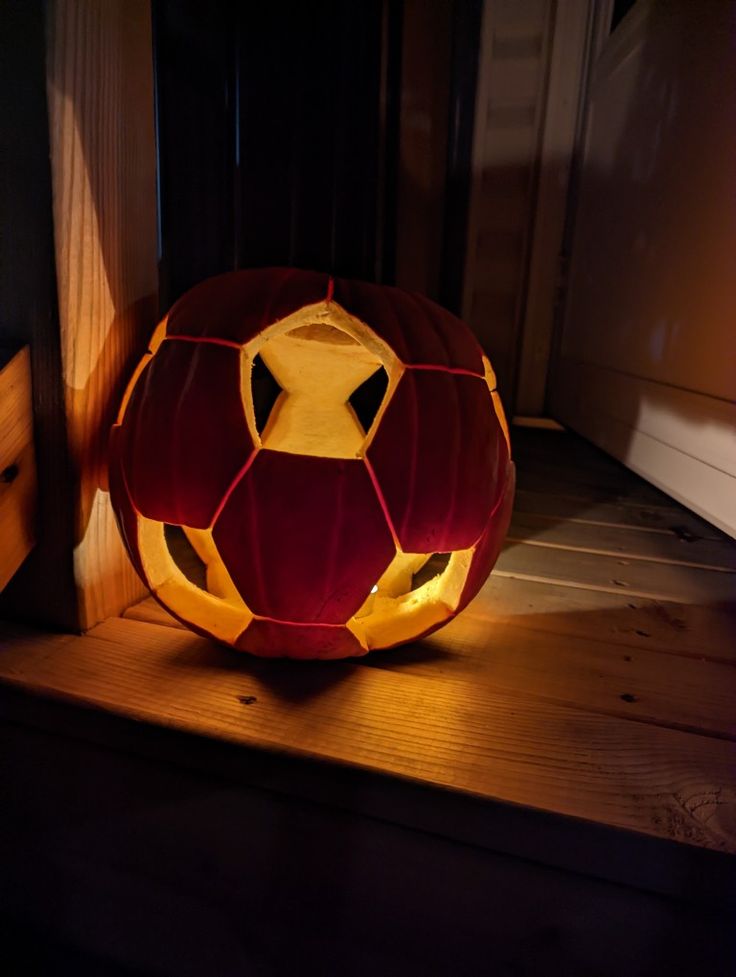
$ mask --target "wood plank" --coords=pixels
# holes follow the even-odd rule
[[[570,463],[563,454],[555,461],[532,457],[520,458],[517,465],[517,486],[523,490],[540,491],[543,486],[548,493],[569,496],[583,496],[590,501],[596,501],[627,505],[671,508],[672,499],[634,475],[631,479],[620,478],[619,474],[599,473],[585,463]],[[515,454],[513,441],[511,452]]]
[[[736,601],[720,605],[668,602],[630,597],[624,593],[582,589],[564,584],[513,578],[496,569],[466,612],[553,634],[571,635],[618,644],[625,647],[682,655],[713,661],[736,663]],[[150,597],[149,602],[160,608]]]
[[[616,526],[623,528],[636,528],[644,530],[712,540],[727,540],[727,536],[691,512],[673,502],[669,508],[588,500],[584,495],[572,496],[548,493],[541,485],[535,490],[517,488],[514,505],[515,511],[553,517],[559,520],[581,521],[593,525]]]
[[[0,110],[0,211],[3,225],[0,267],[0,342],[18,347],[27,343],[31,350],[36,457],[38,480],[38,541],[31,553],[0,596],[0,616],[22,617],[38,625],[71,628],[78,627],[72,558],[73,540],[73,490],[71,485],[57,306],[46,83],[46,5],[33,3],[0,3],[0,90],[3,94]]]
[[[458,677],[411,675],[344,662],[306,668],[300,663],[254,661],[175,629],[112,618],[84,636],[58,647],[55,637],[39,635],[32,649],[5,640],[0,665],[3,681],[47,695],[217,739],[314,759],[328,760],[460,792],[531,807],[720,851],[735,851],[733,771],[736,749],[726,741],[596,714],[531,699],[525,703]],[[244,709],[242,696],[255,696]]]
[[[641,650],[687,656],[703,660],[736,664],[736,643],[732,640],[736,630],[736,601],[719,606],[668,602],[631,597],[624,593],[582,589],[565,584],[516,578],[496,569],[464,614],[556,635],[570,635]],[[126,609],[124,617],[185,630],[184,626],[169,614],[152,596]]]
[[[33,440],[33,419],[29,347],[25,346],[6,363],[0,355],[0,541],[0,592],[15,573],[34,545],[36,530],[36,473]]]
[[[736,698],[736,653],[725,663],[708,660],[702,653],[663,661],[661,653],[638,634],[638,644],[610,641],[595,617],[585,634],[574,634],[574,625],[563,622],[555,631],[547,627],[546,617],[504,615],[504,607],[485,594],[483,600],[476,599],[468,610],[433,635],[409,646],[370,654],[359,663],[414,674],[464,677],[495,691],[526,698],[532,697],[594,712],[732,739],[736,738],[733,703]],[[151,598],[126,612],[127,618],[168,626],[182,626]],[[736,614],[729,621],[736,625]]]
[[[733,602],[734,596],[734,574],[698,568],[602,555],[564,548],[556,548],[508,540],[497,562],[497,569],[515,577],[563,583],[580,588],[605,591],[611,593],[621,592],[633,597],[642,597],[655,600],[708,605]]]
[[[529,629],[488,616],[466,612],[418,644],[372,654],[361,661],[367,665],[412,675],[461,677],[490,692],[516,697],[526,705],[531,698],[601,714],[736,740],[736,722],[733,705],[736,700],[736,670],[733,666],[678,656],[665,661],[657,651],[627,648],[614,643]]]
[[[535,428],[523,423],[519,424],[514,423],[511,432],[513,452],[518,459],[540,464],[546,462],[552,469],[559,469],[561,464],[566,464],[576,469],[583,469],[628,485],[640,484],[640,479],[620,462],[594,444],[575,433],[560,426],[555,429]]]
[[[580,520],[561,520],[552,516],[515,512],[508,534],[509,541],[562,547],[610,556],[623,556],[631,560],[639,559],[720,570],[733,573],[736,569],[736,543],[728,539],[708,540],[694,538],[686,533],[678,535],[673,532],[647,532],[614,526],[592,525]],[[732,581],[733,593],[736,594],[736,578]]]
[[[156,193],[150,7],[148,0],[114,0],[96,5],[79,0],[55,0],[48,8],[47,93],[51,156],[62,366],[72,472],[76,472],[74,560],[79,625],[83,630],[109,614],[119,612],[141,593],[141,586],[130,564],[115,525],[107,491],[106,458],[108,433],[133,367],[143,353],[157,314]]]

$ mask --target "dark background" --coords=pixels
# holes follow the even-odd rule
[[[343,276],[392,283],[395,276],[403,3],[398,0],[333,0],[232,5],[221,1],[154,0],[153,11],[159,166],[159,200],[161,309],[166,310],[184,290],[207,276],[236,268],[278,265],[324,270]],[[460,293],[481,6],[480,0],[455,0],[451,5],[451,66],[444,238],[447,257],[438,290],[448,306],[457,306]]]

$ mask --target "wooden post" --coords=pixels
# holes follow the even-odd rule
[[[5,586],[28,554],[35,541],[35,516],[36,482],[32,417],[30,359],[27,346],[6,361],[5,353],[0,348],[0,541],[0,591]]]
[[[154,118],[150,3],[146,0],[52,0],[47,9],[47,91],[62,370],[67,434],[74,482],[74,542],[73,563],[79,628],[86,629],[131,603],[142,591],[118,535],[107,492],[106,449],[108,432],[129,375],[155,323],[157,305],[156,204]]]

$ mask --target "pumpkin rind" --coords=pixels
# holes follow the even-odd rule
[[[165,340],[135,385],[126,413],[121,435],[123,463],[131,499],[138,512],[149,518],[173,524],[201,528],[209,526],[220,502],[235,477],[253,452],[254,446],[247,424],[240,388],[241,355],[239,349],[213,344]]]
[[[258,615],[294,623],[311,622],[344,624],[361,605],[395,554],[393,540],[367,469],[361,460],[308,457],[263,449],[232,493],[213,527],[213,537],[223,561],[245,603]]]
[[[422,296],[397,288],[341,279],[335,279],[333,299],[349,313],[368,325],[377,335],[391,346],[398,357],[405,365],[427,364],[465,370],[483,376],[482,350],[467,326],[449,312]]]
[[[263,657],[283,657],[285,648],[299,649],[299,654],[293,657],[320,659],[331,659],[362,656],[366,651],[346,627],[339,626],[315,625],[293,625],[262,619],[255,619],[248,626],[236,643],[235,647]]]
[[[442,370],[423,371],[407,369],[401,379],[366,455],[376,474],[401,546],[407,552],[447,552],[472,546],[484,530],[502,489],[508,453],[502,430],[493,410],[491,396],[483,378],[452,374]]]
[[[509,524],[514,486],[507,431],[490,364],[465,324],[426,298],[396,289],[285,268],[230,273],[205,281],[183,296],[156,330],[149,351],[131,381],[110,440],[110,493],[123,538],[137,571],[161,603],[196,632],[264,657],[342,658],[414,640],[443,626],[474,597],[496,561]],[[388,386],[371,424],[349,420],[351,390],[372,366],[385,370]],[[249,375],[258,355],[281,376],[282,395],[258,430]],[[207,568],[205,591],[201,575],[188,578],[171,552],[164,523],[183,527]],[[445,569],[428,578],[415,575],[433,552],[451,554]]]
[[[191,289],[175,303],[168,316],[167,335],[225,340],[243,345],[267,327],[305,306],[325,300],[328,294],[329,275],[281,268],[277,269],[257,269],[228,273],[208,279]]]
[[[456,614],[463,610],[471,600],[475,597],[496,563],[509,527],[512,513],[515,487],[515,465],[509,461],[503,492],[495,510],[476,546],[462,593],[455,611]]]

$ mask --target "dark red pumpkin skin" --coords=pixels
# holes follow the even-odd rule
[[[497,559],[510,519],[515,479],[506,438],[492,402],[480,348],[467,326],[429,300],[400,290],[288,269],[267,269],[233,273],[208,280],[181,297],[167,317],[165,338],[137,380],[110,444],[110,494],[125,543],[138,573],[146,580],[137,534],[138,517],[196,528],[211,528],[217,548],[242,598],[256,617],[233,644],[264,657],[337,658],[366,652],[346,625],[395,555],[395,539],[406,552],[429,553],[475,548],[456,614],[474,597]],[[240,389],[241,347],[264,329],[306,305],[334,301],[385,341],[405,368],[363,460],[298,455],[256,446],[247,426]],[[195,630],[207,634],[196,621],[183,620]]]

